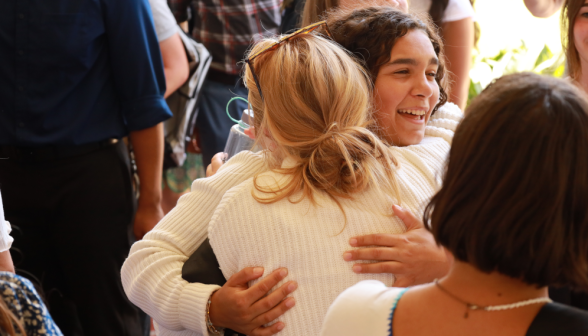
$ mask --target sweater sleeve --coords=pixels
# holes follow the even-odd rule
[[[129,299],[154,319],[160,327],[173,331],[191,330],[200,335],[208,335],[205,319],[206,313],[206,304],[211,294],[219,286],[196,283],[189,283],[182,279],[181,272],[184,263],[206,238],[209,223],[216,208],[227,190],[264,170],[264,164],[261,155],[243,151],[227,162],[213,177],[195,180],[190,193],[180,198],[176,207],[141,240],[133,245],[121,271],[123,287]]]
[[[440,137],[447,141],[450,145],[451,144],[453,136],[460,122],[463,117],[463,113],[458,106],[452,103],[446,103],[438,109],[434,115],[432,115],[425,129],[425,135],[429,136]]]

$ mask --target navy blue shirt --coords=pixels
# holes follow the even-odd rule
[[[149,128],[170,117],[171,113],[163,97],[165,90],[165,80],[161,56],[148,1],[144,0],[0,0],[0,145],[27,146],[60,145],[77,145],[123,137],[131,131]]]

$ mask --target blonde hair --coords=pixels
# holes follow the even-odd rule
[[[325,192],[343,209],[337,198],[352,198],[352,194],[362,191],[370,185],[399,200],[398,188],[394,174],[397,162],[383,142],[366,127],[372,126],[371,87],[369,77],[360,65],[355,62],[347,52],[328,39],[310,34],[302,34],[282,43],[277,49],[263,53],[252,61],[264,99],[262,101],[249,66],[245,69],[245,82],[249,90],[249,100],[255,113],[254,125],[259,139],[269,134],[276,146],[266,157],[268,164],[276,172],[291,176],[288,183],[278,189],[260,186],[254,178],[255,189],[268,196],[259,197],[253,191],[253,196],[259,203],[274,203],[286,197],[295,204],[307,196],[315,205],[314,192]],[[297,163],[294,167],[280,168],[274,160],[279,155],[297,158]],[[251,56],[275,43],[276,39],[264,39],[254,47]],[[292,200],[291,196],[303,191],[299,200]]]

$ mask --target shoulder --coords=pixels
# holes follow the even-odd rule
[[[14,289],[20,292],[24,292],[31,293],[37,295],[33,285],[29,280],[25,278],[10,272],[0,272],[0,288],[4,289],[10,288]]]
[[[550,303],[543,306],[533,321],[527,332],[527,336],[536,336],[543,335],[548,336],[562,335],[573,336],[588,335],[588,312],[583,310],[556,303]]]
[[[339,295],[330,307],[325,318],[321,334],[321,336],[331,336],[358,335],[363,334],[376,336],[381,335],[388,335],[389,327],[389,318],[395,303],[406,289],[404,288],[393,288],[387,287],[381,282],[373,280],[362,281],[347,289]]]
[[[449,102],[441,106],[430,119],[425,129],[425,134],[429,136],[438,137],[442,138],[450,144],[451,144],[453,136],[459,124],[463,118],[463,113],[458,106]]]
[[[219,168],[218,172],[223,172],[229,170],[244,169],[245,171],[250,170],[254,170],[265,164],[262,151],[257,153],[249,151],[242,151],[233,157],[228,161],[220,168]]]
[[[211,221],[209,228],[209,237],[213,238],[219,229],[219,223],[232,223],[238,221],[243,224],[248,223],[248,219],[252,219],[255,211],[259,211],[261,205],[267,213],[269,210],[267,205],[280,206],[276,203],[267,204],[258,202],[254,197],[254,195],[261,198],[267,197],[268,195],[259,190],[276,190],[288,180],[289,176],[275,172],[271,170],[266,170],[253,175],[239,184],[232,187],[224,194],[221,201],[216,209]],[[230,224],[230,227],[225,227],[229,230],[234,231],[248,226],[246,225],[237,226]]]
[[[243,151],[233,157],[223,165],[219,169],[216,174],[208,178],[196,179],[192,184],[192,191],[211,185],[217,185],[222,186],[223,192],[233,187],[247,179],[263,171],[265,166],[265,162],[261,153],[255,153],[248,151]]]
[[[475,19],[475,13],[472,5],[469,0],[450,0],[444,14],[442,22],[449,22],[462,20],[468,18]]]

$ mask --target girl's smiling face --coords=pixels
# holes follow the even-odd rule
[[[398,39],[391,51],[390,61],[380,67],[374,86],[374,99],[377,110],[375,116],[383,138],[394,145],[401,146],[413,145],[421,142],[424,137],[425,126],[429,119],[432,111],[439,99],[440,90],[435,78],[438,69],[439,61],[429,37],[423,31],[415,29]]]

